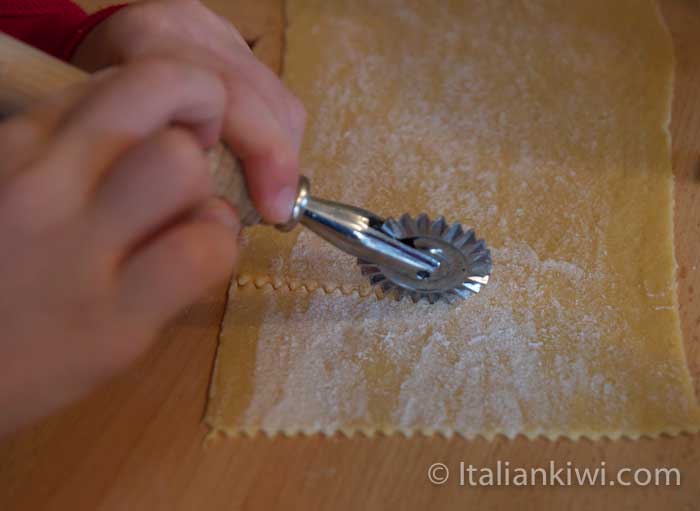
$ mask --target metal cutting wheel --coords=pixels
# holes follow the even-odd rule
[[[372,285],[379,287],[385,295],[392,296],[398,300],[407,295],[414,303],[424,299],[432,304],[442,300],[450,303],[479,292],[488,281],[492,266],[490,252],[484,241],[477,238],[473,229],[464,230],[461,224],[457,223],[449,225],[441,215],[433,221],[424,213],[414,219],[409,214],[405,214],[397,220],[389,218],[381,225],[380,230],[399,241],[435,257],[441,263],[434,272],[420,271],[411,271],[404,268],[399,269],[372,263],[362,259],[357,260],[363,274],[368,277]]]

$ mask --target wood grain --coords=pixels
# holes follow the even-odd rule
[[[468,442],[461,439],[384,437],[376,438],[257,438],[219,441],[204,449],[205,428],[201,423],[224,298],[223,287],[183,313],[139,364],[88,399],[35,426],[0,442],[0,510],[79,509],[432,509],[593,509],[695,509],[700,498],[700,436],[682,435],[678,437],[636,441],[528,441],[524,439]],[[697,382],[700,365],[700,298],[696,295],[700,289],[700,109],[700,6],[694,0],[665,0],[661,5],[673,36],[677,59],[672,125],[674,166],[676,177],[676,241],[682,321],[689,364]],[[682,471],[681,487],[599,487],[469,488],[449,480],[444,486],[432,486],[425,477],[429,464],[442,461],[455,472],[460,461],[481,466],[494,466],[498,459],[523,467],[548,466],[549,461],[594,467],[606,460],[609,472],[620,467],[675,466]],[[281,41],[281,14],[278,2],[227,2],[210,2],[236,22],[236,13],[248,12],[255,21],[247,21],[247,38],[256,39],[256,26],[272,41]],[[281,47],[278,42],[270,65],[279,62]],[[280,20],[278,27],[271,30],[270,19]]]

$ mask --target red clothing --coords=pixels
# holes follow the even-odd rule
[[[98,24],[124,5],[118,5],[106,8],[89,15],[84,12],[78,5],[68,0],[0,0],[0,30],[35,47],[64,60],[69,60],[84,37]]]

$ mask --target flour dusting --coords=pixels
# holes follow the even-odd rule
[[[248,233],[238,286],[234,283],[224,325],[208,420],[226,431],[306,432],[398,431],[471,435],[608,435],[668,432],[697,428],[700,418],[682,353],[674,295],[671,226],[658,218],[670,218],[672,182],[666,129],[672,60],[670,41],[651,2],[558,2],[552,1],[424,2],[417,0],[289,0],[285,81],[310,109],[302,166],[317,196],[364,207],[386,217],[424,212],[473,227],[492,247],[493,279],[480,294],[454,306],[377,300],[351,259],[306,230],[284,235],[259,228]]]

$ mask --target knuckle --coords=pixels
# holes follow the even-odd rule
[[[165,12],[165,6],[160,3],[147,3],[130,5],[116,14],[121,18],[123,24],[130,32],[144,34],[148,34],[151,36],[159,36],[164,34],[169,28],[168,18]],[[136,38],[137,40],[144,38]]]
[[[116,14],[124,18],[123,25],[133,37],[132,44],[146,44],[144,49],[148,48],[148,44],[157,44],[163,38],[179,37],[184,20],[195,18],[198,10],[203,8],[199,0],[169,0],[165,1],[135,2]],[[147,37],[142,36],[147,33]]]
[[[127,65],[124,71],[125,80],[134,90],[143,91],[158,91],[164,95],[191,97],[194,90],[201,96],[206,96],[209,102],[220,101],[222,110],[226,100],[226,88],[221,78],[211,69],[186,59],[173,56],[155,55],[150,55],[133,61]]]
[[[159,56],[151,56],[135,62],[130,66],[130,71],[134,74],[133,78],[139,82],[143,82],[144,85],[151,85],[155,87],[168,86],[166,85],[176,83],[181,73],[181,66],[171,58]]]

